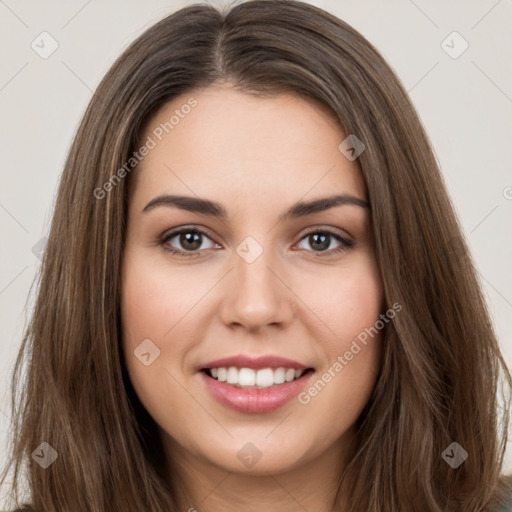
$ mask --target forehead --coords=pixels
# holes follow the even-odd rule
[[[141,204],[157,194],[175,192],[192,193],[225,202],[230,198],[259,196],[270,200],[274,195],[297,200],[309,192],[311,196],[339,191],[354,194],[362,198],[366,196],[364,182],[357,163],[349,160],[339,151],[338,146],[346,136],[339,125],[325,107],[305,100],[293,93],[263,98],[244,93],[227,86],[214,86],[197,93],[184,93],[162,106],[145,125],[139,139],[142,145],[150,140],[152,147],[134,172],[135,183],[134,200]]]

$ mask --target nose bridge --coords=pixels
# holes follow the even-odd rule
[[[265,242],[261,243],[254,236],[247,236],[236,248],[236,254],[234,254],[234,269],[228,297],[225,297],[223,308],[223,322],[228,323],[239,323],[251,328],[262,327],[269,323],[282,322],[286,320],[291,309],[285,287],[274,273],[279,266],[273,249],[270,244],[270,237],[265,237]]]
[[[236,248],[237,259],[235,258],[236,287],[238,288],[239,296],[242,297],[268,301],[274,299],[275,277],[269,269],[275,264],[275,259],[273,256],[273,251],[269,241],[269,237],[260,243],[257,239],[252,236],[247,236]]]

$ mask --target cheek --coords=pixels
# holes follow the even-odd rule
[[[144,255],[143,251],[126,251],[123,266],[121,301],[121,314],[123,329],[123,347],[128,371],[135,388],[142,396],[152,396],[167,381],[162,368],[167,367],[168,359],[178,359],[174,357],[183,348],[178,344],[174,344],[171,351],[163,342],[164,337],[186,313],[185,303],[182,293],[178,292],[181,285],[176,279],[170,280],[164,278],[164,271],[158,264]],[[150,353],[146,366],[135,354]],[[146,387],[153,391],[145,394]],[[139,347],[143,346],[148,349],[143,351]],[[169,281],[173,283],[171,289]],[[160,386],[157,385],[160,378]]]
[[[185,323],[184,318],[192,306],[181,291],[187,289],[183,282],[184,278],[178,275],[170,277],[158,262],[153,261],[142,251],[126,251],[123,266],[121,301],[121,313],[123,329],[123,348],[127,371],[132,385],[139,399],[158,424],[162,425],[169,422],[169,410],[184,408],[190,399],[174,376],[179,374],[179,367],[187,350],[187,336],[181,336],[180,330]],[[143,363],[144,358],[139,359],[136,354],[142,354],[149,351],[148,364]],[[165,343],[164,339],[173,336],[174,343]],[[144,351],[139,349],[145,343]],[[189,287],[188,295],[192,294]]]
[[[383,303],[382,281],[373,257],[369,254],[336,273],[336,279],[326,280],[322,293],[309,294],[311,306],[329,329],[327,335],[318,336],[324,358],[316,378],[298,399],[311,414],[310,418],[322,418],[322,428],[332,428],[334,433],[343,431],[355,422],[371,395],[378,372],[382,347],[382,329],[375,329],[376,324],[382,327],[380,319]]]
[[[141,341],[146,338],[152,339],[157,343],[161,342],[167,334],[184,318],[201,296],[201,291],[195,286],[190,286],[190,280],[184,272],[170,275],[169,269],[162,268],[161,262],[156,262],[139,252],[132,255],[126,254],[123,270],[123,284],[121,302],[123,325],[127,334],[132,338],[132,342]]]
[[[322,286],[318,288],[318,280],[316,285],[309,283],[309,301],[312,310],[316,312],[328,329],[328,335],[323,340],[324,348],[331,357],[339,354],[341,350],[367,328],[374,325],[382,311],[383,301],[382,281],[375,261],[371,254],[362,254],[345,268],[340,268],[328,278],[322,279]]]
[[[347,279],[339,292],[337,315],[333,316],[336,320],[334,332],[340,333],[342,343],[346,342],[348,338],[352,339],[356,337],[367,328],[375,324],[381,312],[382,302],[382,287],[380,277],[374,268],[369,266],[362,272],[353,274],[350,279]]]

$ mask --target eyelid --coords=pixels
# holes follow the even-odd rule
[[[301,238],[311,233],[315,233],[320,231],[329,233],[340,237],[348,241],[353,242],[355,239],[350,233],[345,230],[326,225],[316,225],[306,229]],[[346,235],[342,234],[345,233]]]

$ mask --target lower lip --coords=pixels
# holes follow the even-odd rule
[[[309,371],[296,380],[261,389],[247,389],[236,387],[208,376],[205,372],[201,371],[202,377],[208,389],[215,399],[223,405],[234,410],[247,413],[263,413],[273,411],[281,407],[295,397],[303,390],[310,378],[313,372]]]

